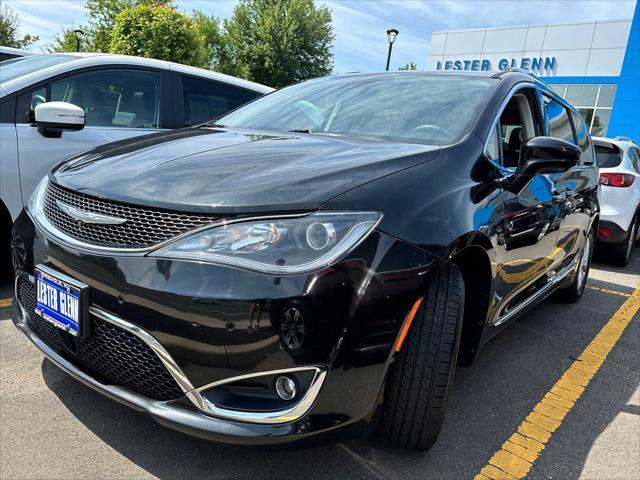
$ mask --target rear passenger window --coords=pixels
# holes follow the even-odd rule
[[[549,136],[565,140],[576,145],[567,109],[561,104],[550,98],[543,95],[543,108],[544,114],[545,130]]]
[[[616,145],[612,144],[604,144],[602,145],[595,145],[595,149],[598,162],[598,166],[601,168],[613,168],[617,167],[621,164],[623,157],[623,153]]]
[[[577,145],[582,149],[581,159],[581,163],[585,165],[592,165],[594,162],[594,155],[588,131],[585,123],[581,116],[571,110],[571,115],[575,128],[577,140]]]
[[[185,126],[195,125],[211,121],[253,99],[258,95],[255,92],[216,82],[191,77],[183,76],[182,81],[184,105],[184,112]]]

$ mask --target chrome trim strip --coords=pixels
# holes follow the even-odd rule
[[[19,298],[18,291],[18,280],[22,277],[19,274],[15,276],[14,283],[14,298],[20,310],[22,317],[26,316],[26,312],[23,305]]]
[[[577,260],[574,258],[570,264],[563,269],[549,281],[546,285],[536,292],[530,297],[496,320],[493,324],[494,326],[498,326],[510,319],[514,317],[525,308],[529,306],[547,293],[570,273],[574,270],[577,264]]]
[[[196,391],[202,403],[196,406],[202,410],[213,415],[220,417],[244,422],[266,424],[274,424],[290,422],[298,419],[309,411],[316,399],[325,380],[327,371],[324,367],[316,366],[304,366],[253,373],[230,378],[219,381],[200,387]],[[310,370],[316,371],[314,377],[304,397],[297,403],[288,409],[266,412],[254,412],[225,409],[217,406],[205,398],[201,393],[216,387],[236,381],[268,375],[284,374]]]
[[[249,430],[242,423],[228,422],[205,414],[195,408],[186,408],[182,405],[169,401],[154,400],[121,386],[104,384],[88,374],[55,352],[46,344],[31,330],[26,322],[26,317],[22,316],[18,310],[13,309],[11,315],[14,325],[51,361],[62,370],[88,387],[118,402],[138,411],[148,413],[155,421],[164,426],[209,440],[237,442],[236,438],[243,438],[242,443],[261,445],[265,444],[271,439],[276,443],[290,435],[297,433],[294,425],[263,425]]]
[[[290,422],[298,419],[309,411],[316,399],[325,380],[327,371],[323,366],[304,366],[257,372],[228,378],[195,388],[176,362],[163,346],[147,331],[115,315],[95,306],[90,306],[88,310],[91,314],[136,336],[151,348],[169,372],[191,403],[202,412],[211,415],[225,419],[251,423],[268,424],[274,424]],[[226,384],[241,380],[263,376],[300,372],[313,370],[315,374],[305,395],[296,403],[292,407],[282,410],[266,412],[254,412],[225,409],[217,406],[202,395],[204,391]],[[23,319],[27,318],[28,314],[18,299],[18,280],[21,276],[17,275],[14,281],[14,289],[16,301]],[[41,342],[36,343],[42,351]]]
[[[148,332],[111,313],[94,306],[89,306],[90,313],[101,319],[127,331],[139,338],[149,346],[156,354],[193,405],[203,412],[217,417],[250,423],[271,424],[290,422],[301,417],[310,409],[318,395],[326,375],[326,368],[318,366],[308,366],[259,372],[232,377],[211,383],[201,387],[195,388],[171,356],[157,340]],[[245,379],[274,374],[283,374],[314,369],[315,375],[304,397],[297,403],[290,408],[278,411],[266,412],[254,412],[230,410],[218,407],[203,396],[202,392],[221,385]]]
[[[193,390],[194,387],[171,356],[157,340],[150,334],[144,330],[130,323],[115,315],[94,306],[90,306],[89,309],[90,314],[127,331],[140,339],[150,347],[159,358],[185,394]]]

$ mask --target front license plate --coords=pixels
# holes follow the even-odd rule
[[[36,301],[35,313],[47,321],[75,336],[83,336],[83,319],[87,318],[88,286],[47,267],[40,265],[35,268]]]

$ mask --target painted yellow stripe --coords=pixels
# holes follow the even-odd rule
[[[613,290],[588,285],[587,287],[592,290],[596,291],[600,291],[600,292],[612,294],[625,297],[629,297],[632,295],[631,294]]]
[[[10,305],[12,301],[12,298],[8,298],[4,299],[0,299],[0,308],[11,306]]]
[[[640,308],[640,288],[638,288],[628,298],[580,355],[533,409],[512,435],[492,457],[475,478],[477,480],[519,479],[526,476],[555,431],[580,397],[637,312]]]

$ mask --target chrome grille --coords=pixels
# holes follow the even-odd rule
[[[90,317],[90,336],[86,338],[76,338],[43,319],[34,313],[35,303],[35,289],[33,283],[21,277],[18,280],[17,291],[18,299],[27,313],[29,325],[38,337],[58,351],[62,351],[75,362],[110,380],[154,399],[169,400],[181,397],[183,393],[179,386],[155,353],[146,343],[128,331],[104,321],[94,316]]]
[[[44,200],[44,211],[47,218],[54,226],[64,233],[78,240],[98,246],[116,248],[144,248],[156,245],[194,229],[213,223],[217,217],[201,214],[188,214],[130,205],[113,201],[101,199],[68,189],[49,182],[46,189]],[[86,211],[126,219],[126,223],[117,225],[84,223],[76,220],[60,209],[57,204],[58,201],[68,205]]]

